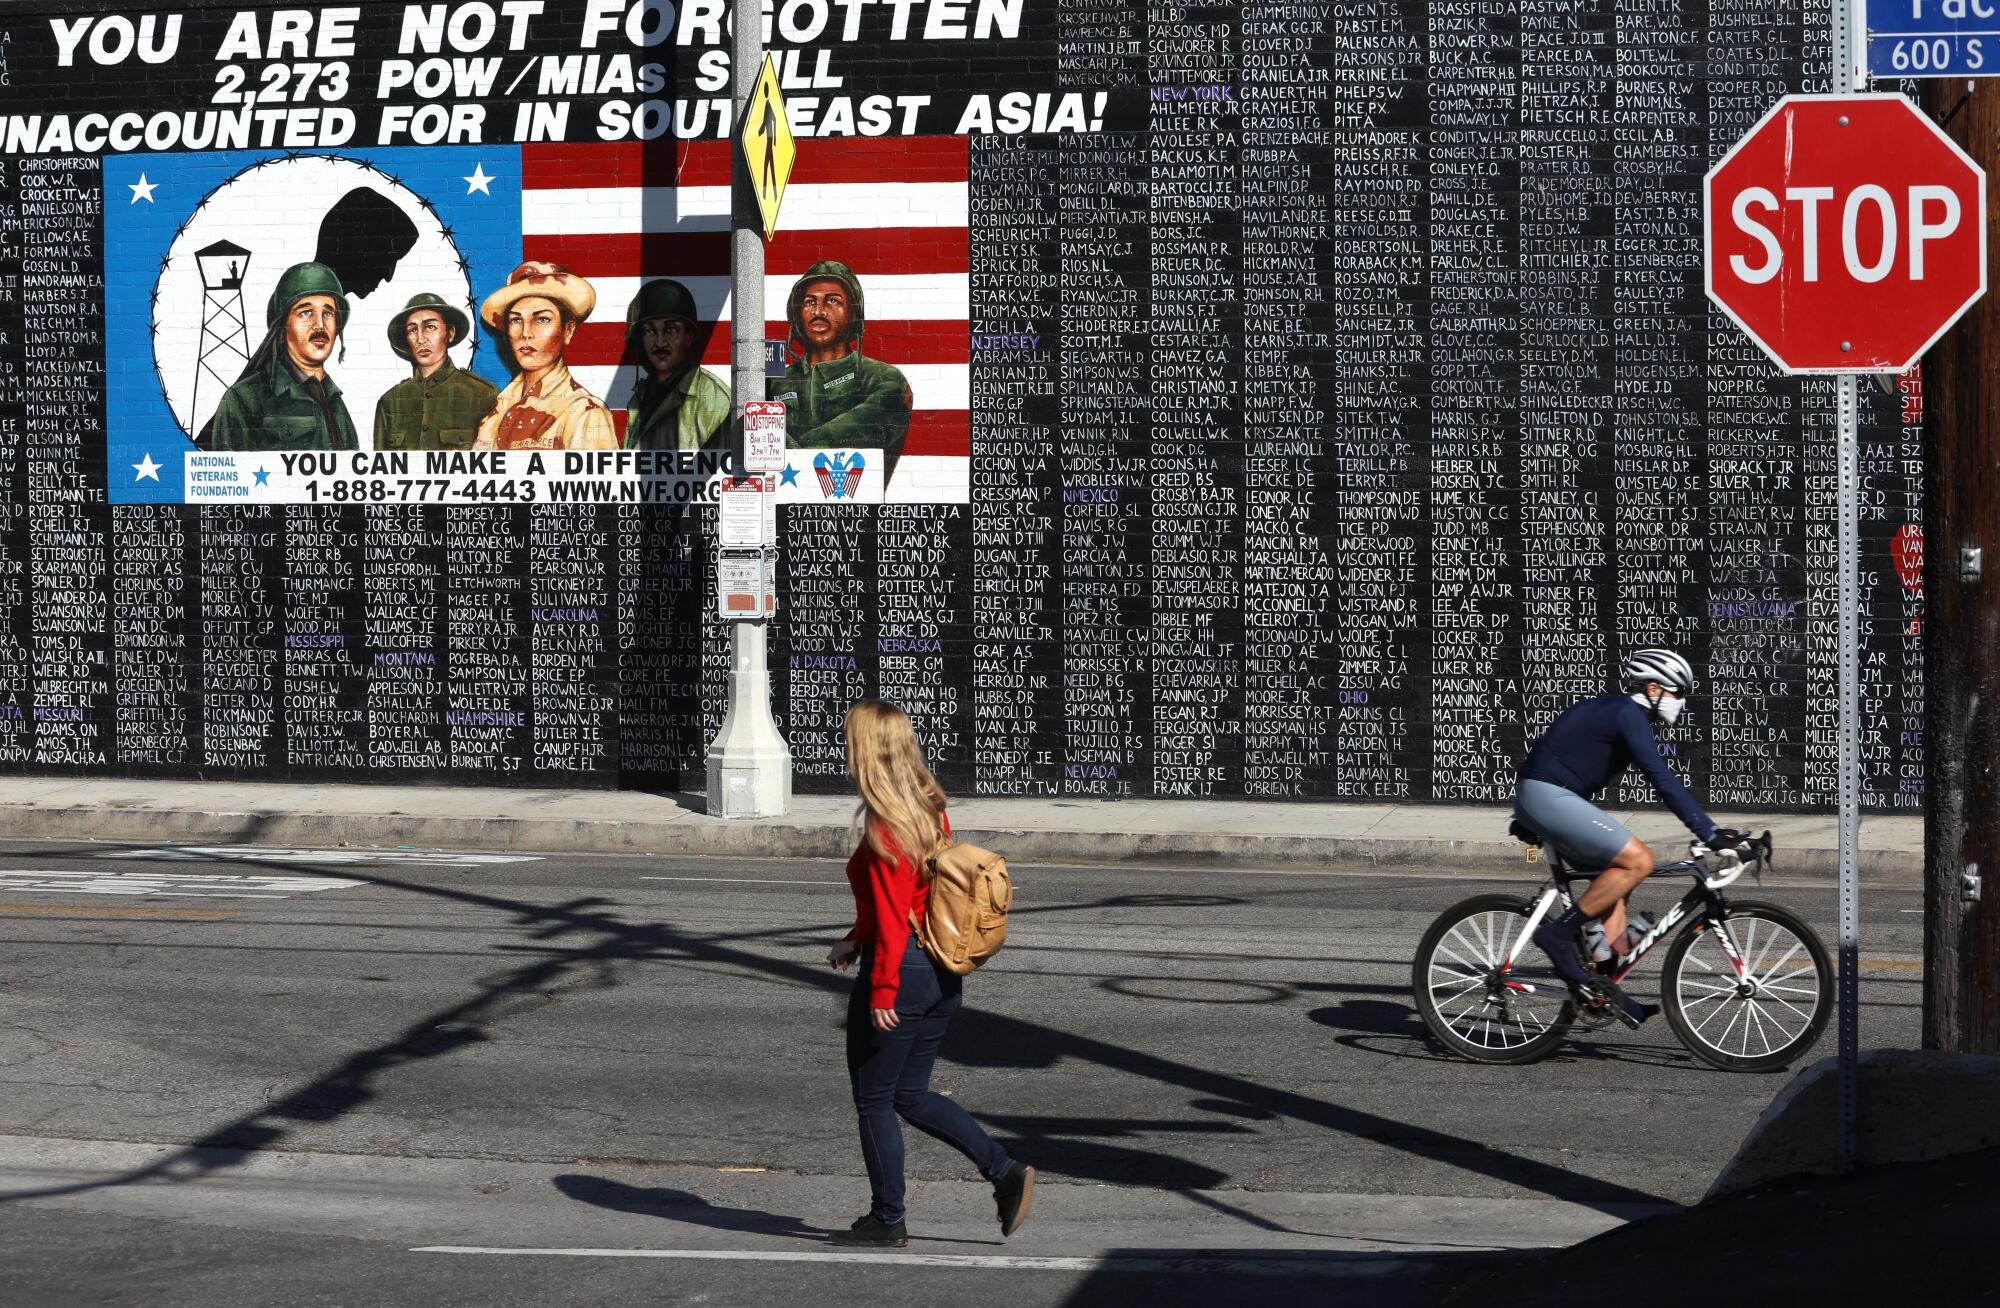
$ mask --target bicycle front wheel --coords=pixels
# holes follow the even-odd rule
[[[1566,987],[1534,947],[1503,975],[1500,969],[1534,903],[1505,895],[1484,895],[1465,900],[1442,913],[1422,937],[1413,966],[1413,985],[1418,1012],[1433,1035],[1451,1052],[1484,1063],[1513,1064],[1532,1062],[1550,1053],[1570,1028],[1575,1013]]]
[[[1706,921],[1696,921],[1674,941],[1665,960],[1662,987],[1666,1016],[1680,1041],[1699,1058],[1720,1069],[1744,1073],[1784,1070],[1806,1053],[1821,1035],[1835,1007],[1833,969],[1827,950],[1813,929],[1793,912],[1773,904],[1746,902],[1730,905],[1725,920],[1741,961],[1731,959],[1717,931]]]

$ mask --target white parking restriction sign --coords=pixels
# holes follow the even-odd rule
[[[748,401],[744,407],[744,471],[752,474],[779,473],[784,469],[786,450],[786,410],[782,401]]]
[[[728,619],[766,619],[775,614],[775,561],[768,551],[723,551],[717,561],[717,598],[719,615]]]
[[[761,475],[726,478],[718,494],[719,513],[718,530],[720,548],[726,549],[761,549],[776,542],[776,520],[775,476]]]

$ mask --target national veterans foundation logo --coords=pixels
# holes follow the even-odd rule
[[[818,453],[813,460],[813,466],[824,497],[830,499],[850,499],[857,493],[865,468],[865,457],[857,452]]]

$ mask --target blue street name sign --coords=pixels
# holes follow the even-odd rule
[[[2000,0],[1866,0],[1867,70],[1871,78],[1981,77],[2000,76]]]

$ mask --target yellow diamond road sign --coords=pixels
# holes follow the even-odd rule
[[[767,53],[741,128],[741,143],[749,174],[761,210],[767,241],[774,233],[781,201],[796,155],[796,144],[790,128],[774,64]]]

